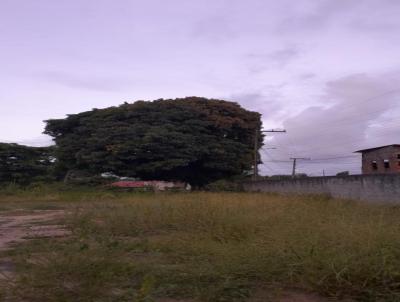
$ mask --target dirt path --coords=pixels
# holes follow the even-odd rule
[[[18,211],[6,212],[2,215],[0,215],[0,251],[12,248],[13,244],[21,242],[29,239],[43,237],[58,237],[67,235],[67,231],[62,225],[54,224],[53,221],[61,218],[65,215],[63,210],[43,210],[41,211],[30,211],[32,212]]]
[[[54,237],[62,237],[68,235],[69,231],[62,225],[56,223],[56,221],[63,218],[66,213],[62,210],[49,210],[31,211],[16,210],[0,213],[0,253],[13,248],[15,244],[28,240],[37,238]],[[10,258],[6,257],[0,257],[0,281],[6,279],[12,278],[14,270],[14,266]]]

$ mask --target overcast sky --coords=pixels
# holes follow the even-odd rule
[[[67,114],[134,101],[191,96],[203,96],[238,101],[243,107],[263,113],[264,128],[284,128],[289,132],[268,138],[263,153],[264,165],[260,168],[263,174],[290,173],[291,165],[288,161],[292,156],[310,157],[312,161],[300,161],[298,172],[305,172],[313,175],[330,174],[346,170],[356,173],[360,171],[360,160],[352,152],[359,149],[387,144],[399,143],[400,83],[400,1],[396,0],[200,0],[0,0],[0,141],[39,145],[50,144],[50,139],[42,134],[45,119],[63,117]]]

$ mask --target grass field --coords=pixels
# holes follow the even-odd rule
[[[72,234],[63,238],[45,238],[28,241],[7,252],[3,252],[3,256],[11,257],[15,265],[16,276],[1,285],[2,295],[11,301],[158,301],[277,301],[279,294],[295,290],[315,293],[322,297],[345,298],[357,301],[400,301],[400,208],[333,200],[325,197],[287,197],[255,193],[189,193],[147,194],[71,191],[60,192],[38,190],[14,194],[8,190],[0,194],[0,213],[6,213],[17,208],[28,211],[39,210],[65,209],[65,219],[59,223],[65,224]]]

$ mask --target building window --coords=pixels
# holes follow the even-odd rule
[[[390,165],[389,160],[385,159],[387,160],[384,160],[384,168],[386,169],[390,168]]]
[[[372,168],[373,170],[377,170],[378,168],[377,162],[376,161],[372,161]]]

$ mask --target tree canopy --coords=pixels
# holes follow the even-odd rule
[[[53,147],[34,147],[5,143],[0,143],[0,183],[11,182],[21,184],[26,184],[34,181],[43,180],[47,180],[52,177],[50,176],[53,168],[55,159],[53,156]]]
[[[137,102],[104,109],[95,109],[77,114],[69,115],[64,119],[52,119],[46,121],[45,133],[53,137],[56,145],[59,170],[65,172],[72,169],[87,171],[91,173],[112,172],[118,175],[137,177],[144,179],[162,179],[187,181],[194,184],[202,184],[218,179],[241,174],[251,169],[252,165],[255,134],[261,127],[260,113],[245,110],[236,103],[221,100],[190,97],[188,98]],[[262,137],[259,137],[259,146],[262,146]]]

